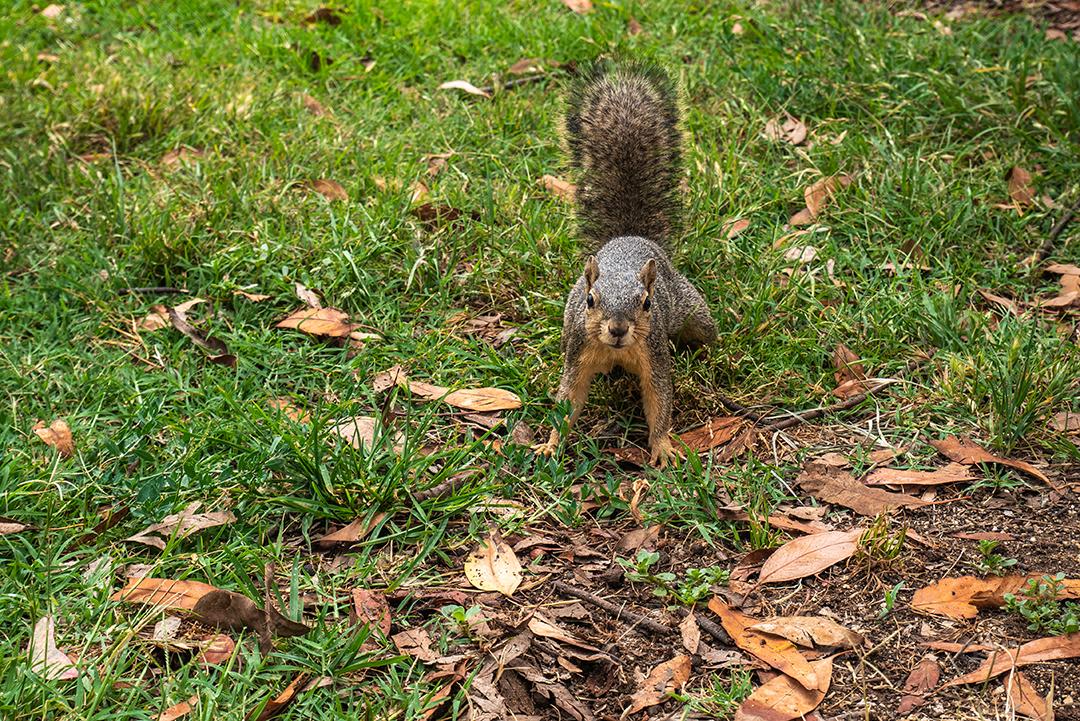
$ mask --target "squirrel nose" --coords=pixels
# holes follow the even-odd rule
[[[611,321],[608,325],[608,331],[614,338],[620,338],[626,335],[629,326],[627,322],[623,321]]]

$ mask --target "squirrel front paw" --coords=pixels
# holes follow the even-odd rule
[[[546,442],[537,444],[531,446],[531,450],[538,455],[551,458],[557,449],[559,441],[559,433],[554,429]]]
[[[669,463],[675,464],[679,457],[672,445],[670,438],[665,438],[652,444],[650,456],[650,464],[660,469],[666,468]]]

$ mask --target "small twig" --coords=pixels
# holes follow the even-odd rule
[[[1074,216],[1080,209],[1080,199],[1068,209],[1064,213],[1059,220],[1053,227],[1047,237],[1032,258],[1032,266],[1039,264],[1049,256],[1053,251],[1057,239],[1063,232]]]
[[[188,294],[189,290],[163,286],[156,286],[152,287],[133,287],[123,288],[118,291],[121,294]]]
[[[739,416],[745,417],[749,419],[754,423],[758,423],[762,421],[767,414],[764,414],[753,410],[733,400],[722,395],[716,395],[719,402],[728,410]]]
[[[663,636],[670,636],[675,634],[674,630],[660,623],[610,602],[582,589],[557,580],[553,585],[558,593],[580,599],[608,612],[616,618],[630,622],[635,627],[643,628],[656,635]]]

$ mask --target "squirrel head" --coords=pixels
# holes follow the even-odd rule
[[[630,348],[647,336],[650,328],[653,284],[656,278],[656,262],[652,259],[647,260],[638,272],[608,272],[602,275],[596,257],[591,255],[586,262],[584,275],[585,283],[585,322],[586,334],[590,341],[598,342],[616,349]]]

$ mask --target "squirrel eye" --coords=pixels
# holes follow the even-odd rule
[[[644,300],[642,306],[643,310],[647,312],[651,307],[651,299],[648,295]]]
[[[595,305],[595,301],[591,292],[587,296],[586,303],[588,308],[592,309]]]

